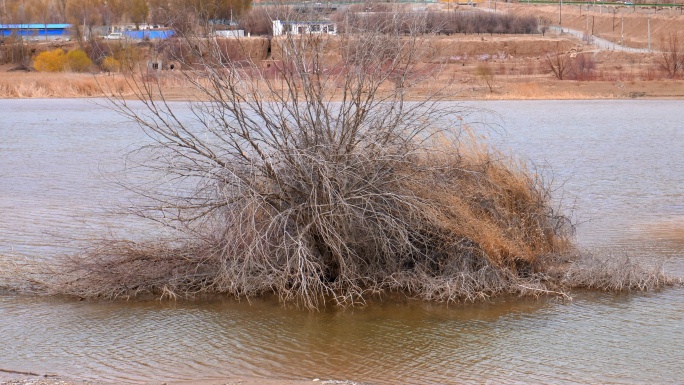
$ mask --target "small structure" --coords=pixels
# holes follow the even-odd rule
[[[163,66],[163,61],[160,59],[155,59],[151,60],[149,60],[148,59],[147,66],[148,71],[153,70],[151,71],[156,71],[165,69]]]
[[[297,35],[310,34],[324,34],[335,35],[337,30],[335,22],[329,21],[289,21],[273,20],[273,35],[276,36],[287,34]]]
[[[215,37],[232,38],[238,38],[245,37],[245,35],[244,30],[216,30],[218,31],[214,31],[211,35]]]
[[[71,35],[69,29],[73,26],[70,24],[0,24],[0,36],[7,37],[13,35],[30,38],[35,38],[45,40],[55,40],[59,38],[67,38]]]
[[[180,68],[179,64],[176,62],[165,62],[159,58],[155,58],[147,61],[147,69],[148,73],[158,71],[166,70],[173,71]]]

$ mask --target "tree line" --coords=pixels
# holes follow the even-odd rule
[[[0,23],[7,24],[32,23],[69,23],[90,26],[123,23],[130,23],[141,24],[147,22],[153,24],[171,26],[175,24],[181,24],[193,19],[228,19],[239,16],[250,4],[251,0],[29,0],[0,0]]]
[[[373,7],[364,8],[359,5],[353,5],[344,10],[339,10],[328,17],[338,23],[338,31],[344,34],[345,28],[356,29],[369,23],[382,26],[384,33],[395,32],[406,33],[468,34],[527,34],[539,32],[539,24],[537,18],[533,16],[522,16],[505,14],[485,13],[476,11],[454,12],[415,12],[405,7],[396,7],[392,9],[379,6],[384,4],[372,3]],[[299,12],[294,12],[289,8],[280,6],[252,8],[241,16],[239,22],[239,27],[254,35],[272,35],[272,20],[303,20],[320,19],[320,15],[315,15]]]

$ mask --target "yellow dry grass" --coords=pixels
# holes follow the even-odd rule
[[[0,98],[73,98],[110,97],[137,98],[135,89],[139,86],[134,83],[132,77],[122,74],[84,74],[72,73],[6,72],[0,74]],[[143,81],[154,87],[162,87],[171,99],[187,99],[193,97],[187,90],[187,81],[184,74],[168,72],[169,73],[154,73],[145,76],[135,75],[136,81]]]
[[[452,170],[449,177],[443,175],[422,179],[421,183],[409,184],[408,188],[427,202],[431,202],[426,210],[434,225],[444,234],[450,234],[443,240],[447,245],[452,240],[467,239],[491,264],[517,270],[520,263],[530,266],[545,264],[549,255],[567,253],[573,247],[566,231],[571,231],[566,218],[551,209],[548,186],[544,186],[538,175],[532,173],[526,165],[490,149],[466,129],[467,139],[458,147],[459,158],[445,155],[430,155],[423,161],[448,166]],[[447,183],[430,182],[432,180],[443,180],[450,179]]]
[[[104,76],[88,74],[66,73],[35,73],[15,72],[0,74],[0,98],[64,98],[87,97],[97,97],[108,96],[113,92],[126,94],[131,91],[124,78],[120,76]]]

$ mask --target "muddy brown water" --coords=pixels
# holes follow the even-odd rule
[[[323,378],[346,379],[381,384],[542,383],[681,383],[684,375],[684,288],[674,288],[655,293],[624,295],[576,292],[573,300],[503,298],[485,303],[450,305],[418,303],[394,298],[363,308],[310,313],[284,307],[272,300],[242,302],[226,299],[194,302],[142,301],[85,301],[6,294],[0,294],[0,368],[62,375],[118,383],[134,383],[247,376],[292,379]],[[574,211],[579,245],[605,252],[628,253],[646,261],[663,261],[667,272],[684,277],[684,125],[681,121],[684,101],[515,101],[476,103],[499,114],[470,116],[471,121],[488,121],[503,128],[490,130],[490,141],[510,152],[529,158],[540,172],[553,168],[559,200]],[[124,154],[147,140],[134,126],[95,102],[79,100],[1,100],[0,105],[0,254],[5,261],[21,254],[48,261],[54,255],[76,249],[106,231],[114,233],[149,228],[130,217],[112,217],[107,210],[131,197],[109,181],[126,166]]]

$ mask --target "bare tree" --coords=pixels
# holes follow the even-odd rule
[[[44,24],[45,28],[45,40],[49,39],[48,38],[47,29],[47,25],[50,21],[53,14],[52,1],[48,0],[34,0],[31,6],[31,10],[34,18],[40,21]]]
[[[68,0],[55,0],[55,1],[54,5],[59,19],[62,23],[66,23],[66,22],[68,18],[67,8]]]
[[[659,58],[659,64],[662,70],[666,72],[668,77],[675,78],[677,74],[684,66],[684,50],[680,42],[678,32],[674,31],[666,35],[661,36],[661,52]]]
[[[70,0],[67,4],[67,10],[70,22],[75,25],[74,29],[77,39],[82,47],[84,47],[84,41],[90,38],[93,33],[93,28],[101,22],[101,8],[103,4],[103,0]]]
[[[572,67],[571,59],[569,54],[555,51],[546,54],[545,59],[549,69],[550,69],[555,77],[559,80],[565,79],[570,72]]]
[[[538,23],[538,29],[542,36],[545,36],[545,34],[548,30],[551,24],[551,22],[548,18],[542,17],[540,17]]]

